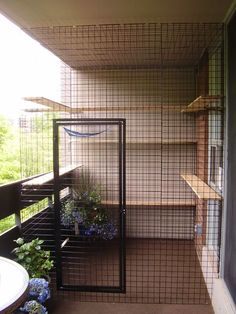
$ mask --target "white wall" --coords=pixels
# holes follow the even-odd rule
[[[182,199],[184,203],[195,197],[180,176],[181,173],[194,173],[195,149],[195,144],[173,145],[160,145],[160,142],[195,141],[195,125],[194,116],[181,113],[181,107],[190,103],[194,99],[195,85],[193,68],[180,69],[152,70],[73,71],[68,69],[64,71],[64,85],[63,94],[64,102],[76,108],[87,108],[82,115],[73,115],[73,117],[95,118],[125,118],[127,125],[127,200],[136,200],[150,202],[165,200]],[[171,217],[169,210],[160,210],[140,207],[130,212],[128,216],[127,232],[129,236],[157,237],[178,238],[193,238],[193,212],[187,208],[175,208]],[[105,195],[108,199],[117,197],[117,182],[117,175],[114,170],[117,166],[117,151],[112,144],[95,145],[91,143],[82,149],[82,144],[74,143],[72,150],[78,151],[76,161],[89,165],[104,182],[104,174],[114,172],[106,181],[112,192]],[[112,133],[106,132],[99,138],[104,140],[114,138]],[[150,111],[138,110],[149,106],[156,107]],[[101,107],[108,109],[101,112],[95,110]],[[143,231],[150,228],[150,232]],[[95,111],[91,111],[93,107]]]

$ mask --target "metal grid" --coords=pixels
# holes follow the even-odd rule
[[[49,100],[41,100],[49,112],[55,111],[58,118],[87,119],[125,119],[127,127],[126,140],[127,157],[126,162],[126,202],[126,294],[79,291],[55,291],[56,295],[75,300],[87,301],[153,303],[205,304],[210,302],[214,278],[218,276],[220,245],[220,233],[223,191],[223,123],[224,119],[223,76],[223,26],[219,24],[152,24],[103,25],[39,28],[30,30],[38,40],[62,59],[65,63],[62,67],[62,106],[55,105]],[[62,177],[68,181],[69,188],[77,183],[73,180],[79,176],[72,166],[78,163],[85,164],[93,175],[101,179],[101,174],[105,175],[107,182],[112,182],[113,177],[111,169],[115,163],[114,143],[111,138],[104,141],[103,136],[94,137],[90,144],[82,143],[80,149],[65,136],[62,137],[61,154],[63,161],[61,167],[72,167]],[[83,274],[89,281],[93,276],[93,284],[99,285],[104,278],[115,278],[115,267],[119,262],[109,241],[100,242],[94,237],[85,236],[83,244],[79,247],[69,245],[68,252],[74,267],[73,271],[79,274],[83,266],[73,258],[77,251],[82,250],[85,261],[93,250],[93,272],[90,266]],[[101,193],[103,202],[108,210],[112,210],[111,201],[116,189],[111,183],[112,194],[108,195],[109,185],[106,186],[107,191]],[[96,276],[96,268],[100,265],[103,277]],[[96,131],[89,129],[74,129],[83,133]],[[102,255],[106,262],[100,263]],[[69,192],[60,197],[67,197]]]

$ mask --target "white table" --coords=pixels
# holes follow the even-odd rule
[[[27,272],[22,266],[15,262],[9,259],[0,256],[0,313],[11,313],[20,306],[22,302],[26,299],[29,281],[29,277]]]

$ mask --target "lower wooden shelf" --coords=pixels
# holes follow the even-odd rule
[[[195,175],[187,174],[182,174],[181,176],[186,182],[190,187],[199,199],[208,200],[220,200],[223,198],[215,191],[203,181]]]

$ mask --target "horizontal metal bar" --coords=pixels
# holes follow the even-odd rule
[[[90,122],[104,122],[102,121],[107,122],[109,121],[114,122],[114,121],[121,122],[125,122],[126,119],[122,118],[102,118],[104,119],[96,118],[78,118],[80,119],[76,118],[71,119],[69,118],[64,118],[66,119],[60,118],[62,119],[56,119],[54,120],[56,123],[64,121],[73,122],[78,121],[78,122],[82,121],[81,122],[85,121]]]
[[[125,289],[119,288],[121,287],[107,286],[87,286],[83,285],[79,286],[73,285],[63,285],[57,288],[62,291],[76,291],[93,292],[98,292],[115,293],[125,293]]]

